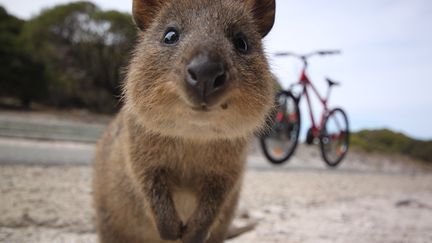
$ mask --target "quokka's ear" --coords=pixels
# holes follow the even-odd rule
[[[133,0],[133,15],[134,21],[137,26],[140,30],[145,31],[150,25],[160,10],[165,1],[163,0]]]
[[[265,37],[270,31],[272,28],[274,24],[275,18],[276,4],[275,0],[248,0],[252,10],[252,13],[254,17],[259,29],[258,30],[261,35],[261,37]]]

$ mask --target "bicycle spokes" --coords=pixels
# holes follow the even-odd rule
[[[322,128],[320,139],[322,154],[324,161],[330,166],[336,166],[343,158],[348,151],[349,135],[348,121],[346,115],[342,109],[333,109],[326,118]]]
[[[293,153],[297,144],[300,128],[300,116],[297,103],[294,97],[289,93],[281,93],[277,96],[276,103],[276,107],[277,111],[273,122],[271,131],[264,136],[261,137],[261,146],[265,155],[272,163],[278,164],[287,160]]]
[[[302,61],[303,65],[298,82],[291,84],[288,90],[279,92],[276,97],[277,111],[274,115],[272,129],[260,138],[261,146],[266,157],[273,163],[279,164],[288,159],[294,151],[297,145],[300,128],[300,113],[298,104],[304,95],[309,109],[309,113],[311,120],[311,127],[308,131],[306,141],[307,144],[312,144],[316,138],[319,138],[321,151],[323,159],[329,166],[333,167],[340,163],[348,151],[349,139],[349,133],[348,120],[344,111],[339,108],[331,110],[323,115],[323,121],[319,124],[315,122],[310,95],[315,95],[322,106],[324,112],[328,111],[328,104],[331,88],[339,83],[326,78],[329,88],[326,96],[322,96],[307,75],[308,59],[314,56],[320,56],[336,54],[340,54],[340,51],[334,50],[323,50],[309,53],[304,55],[300,55],[290,52],[281,52],[276,54],[276,56],[291,56],[297,58]],[[296,87],[300,87],[302,91],[298,93]],[[299,96],[293,97],[293,92]]]

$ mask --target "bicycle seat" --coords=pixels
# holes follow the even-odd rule
[[[339,86],[340,84],[341,83],[332,80],[328,78],[326,78],[326,80],[331,88],[331,86]]]

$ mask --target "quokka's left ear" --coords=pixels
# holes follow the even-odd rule
[[[272,28],[274,24],[275,18],[276,4],[275,0],[248,0],[248,4],[250,5],[253,16],[258,26],[258,30],[262,38],[266,36],[270,31]]]

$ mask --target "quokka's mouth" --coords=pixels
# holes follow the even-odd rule
[[[200,104],[202,105],[190,107],[192,108],[192,110],[200,112],[206,112],[210,111],[210,110],[207,104],[205,103]]]
[[[191,109],[198,112],[209,112],[216,109],[217,108],[222,108],[220,109],[225,110],[229,107],[227,102],[225,102],[220,105],[214,106],[208,106],[208,105],[204,103],[199,106],[192,106]]]

